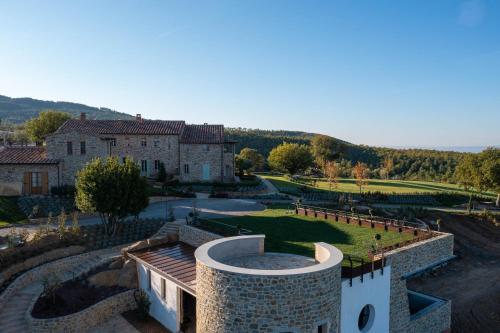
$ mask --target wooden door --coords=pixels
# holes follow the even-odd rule
[[[24,173],[23,182],[23,193],[24,195],[28,195],[31,194],[31,172],[26,172]]]
[[[48,187],[48,172],[43,172],[41,173],[42,179],[42,194],[47,196],[49,188]]]

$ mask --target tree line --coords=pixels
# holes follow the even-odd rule
[[[246,147],[258,152],[267,160],[272,150],[285,142],[300,145],[305,145],[314,149],[329,149],[332,154],[336,154],[335,159],[339,166],[339,177],[351,177],[355,166],[359,161],[365,165],[370,178],[437,181],[454,182],[455,168],[465,153],[440,151],[421,149],[397,149],[373,147],[362,145],[355,145],[332,137],[301,132],[287,131],[271,131],[236,128],[238,129],[226,129],[226,136],[238,142],[235,150],[239,152]],[[271,169],[269,164],[265,163],[263,170]],[[323,148],[313,148],[320,147],[323,142]],[[313,140],[317,140],[316,145]]]

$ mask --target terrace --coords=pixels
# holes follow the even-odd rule
[[[433,236],[433,232],[424,226],[401,221],[360,215],[331,210],[320,207],[298,205],[292,209],[287,209],[282,206],[273,206],[263,211],[244,216],[212,220],[202,220],[197,227],[226,236],[232,236],[240,234],[266,234],[266,251],[272,252],[293,254],[310,257],[314,257],[314,243],[323,242],[333,245],[342,251],[344,255],[343,268],[343,277],[350,277],[355,276],[384,267],[383,253],[393,249],[426,239]]]

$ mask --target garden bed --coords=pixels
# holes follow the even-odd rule
[[[33,318],[43,319],[52,318],[69,315],[83,310],[105,299],[128,290],[128,288],[116,286],[108,287],[96,287],[89,284],[87,278],[97,273],[109,270],[109,263],[106,263],[75,279],[64,282],[57,288],[54,295],[54,299],[47,295],[40,296],[34,305],[32,311]]]

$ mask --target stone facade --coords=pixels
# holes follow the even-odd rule
[[[98,137],[74,131],[72,132],[48,136],[46,142],[47,156],[52,159],[56,159],[61,161],[62,184],[74,184],[76,173],[88,162],[95,158],[109,155],[108,153],[107,142]],[[85,154],[81,154],[80,142],[85,142]],[[72,154],[68,154],[68,142],[71,142],[72,148]]]
[[[24,173],[26,172],[30,173],[37,172],[43,173],[46,172],[48,177],[47,192],[54,186],[58,186],[61,182],[61,177],[58,165],[54,164],[0,164],[0,195],[6,195],[15,196],[24,194]]]
[[[197,331],[206,333],[255,332],[279,333],[284,332],[304,333],[317,332],[319,325],[327,328],[326,332],[337,332],[339,328],[341,292],[341,268],[342,254],[337,249],[333,258],[324,247],[316,245],[316,258],[319,263],[307,267],[279,270],[267,269],[248,269],[225,265],[218,261],[216,256],[221,256],[227,260],[232,254],[236,257],[247,252],[263,255],[263,244],[248,243],[264,236],[241,236],[208,243],[196,251],[196,290],[197,304],[196,309]],[[212,260],[206,257],[211,256],[216,263],[211,265]],[[227,251],[229,246],[234,247],[233,251]],[[225,245],[231,241],[234,245]],[[222,245],[220,250],[215,247]]]
[[[411,326],[410,318],[408,292],[404,276],[420,270],[438,262],[449,259],[453,256],[453,235],[449,234],[440,234],[432,238],[391,251],[386,253],[387,265],[391,266],[390,318],[390,333],[398,333],[409,332],[411,328],[413,332],[425,332],[430,333],[443,331],[442,327],[447,330],[450,326],[451,311],[449,306],[439,310],[440,314],[435,318],[429,315],[425,321],[428,328],[435,327],[439,327],[438,330],[428,330],[419,331],[417,327],[423,327],[423,324]],[[431,323],[431,318],[440,322]]]
[[[200,229],[193,227],[185,225],[179,225],[178,231],[179,233],[179,241],[183,242],[192,246],[197,247],[203,244],[213,240],[222,238],[222,236]]]
[[[134,290],[130,290],[115,295],[105,299],[100,302],[95,304],[88,308],[76,313],[65,316],[47,319],[43,319],[33,318],[31,314],[32,306],[29,309],[25,316],[28,322],[31,333],[52,333],[61,332],[68,333],[85,332],[90,329],[105,322],[111,318],[122,313],[137,308],[134,298]]]
[[[164,163],[167,174],[178,176],[182,182],[197,182],[201,181],[214,182],[234,182],[234,143],[182,143],[180,134],[171,135],[153,134],[109,134],[89,133],[73,130],[57,132],[47,138],[47,154],[48,158],[60,160],[62,165],[62,184],[73,184],[76,174],[84,165],[95,157],[116,156],[121,160],[125,157],[130,157],[140,165],[142,174],[148,177],[154,177],[158,174],[159,162]],[[85,154],[81,152],[81,142],[85,142]],[[71,142],[72,153],[68,155],[68,142]]]

